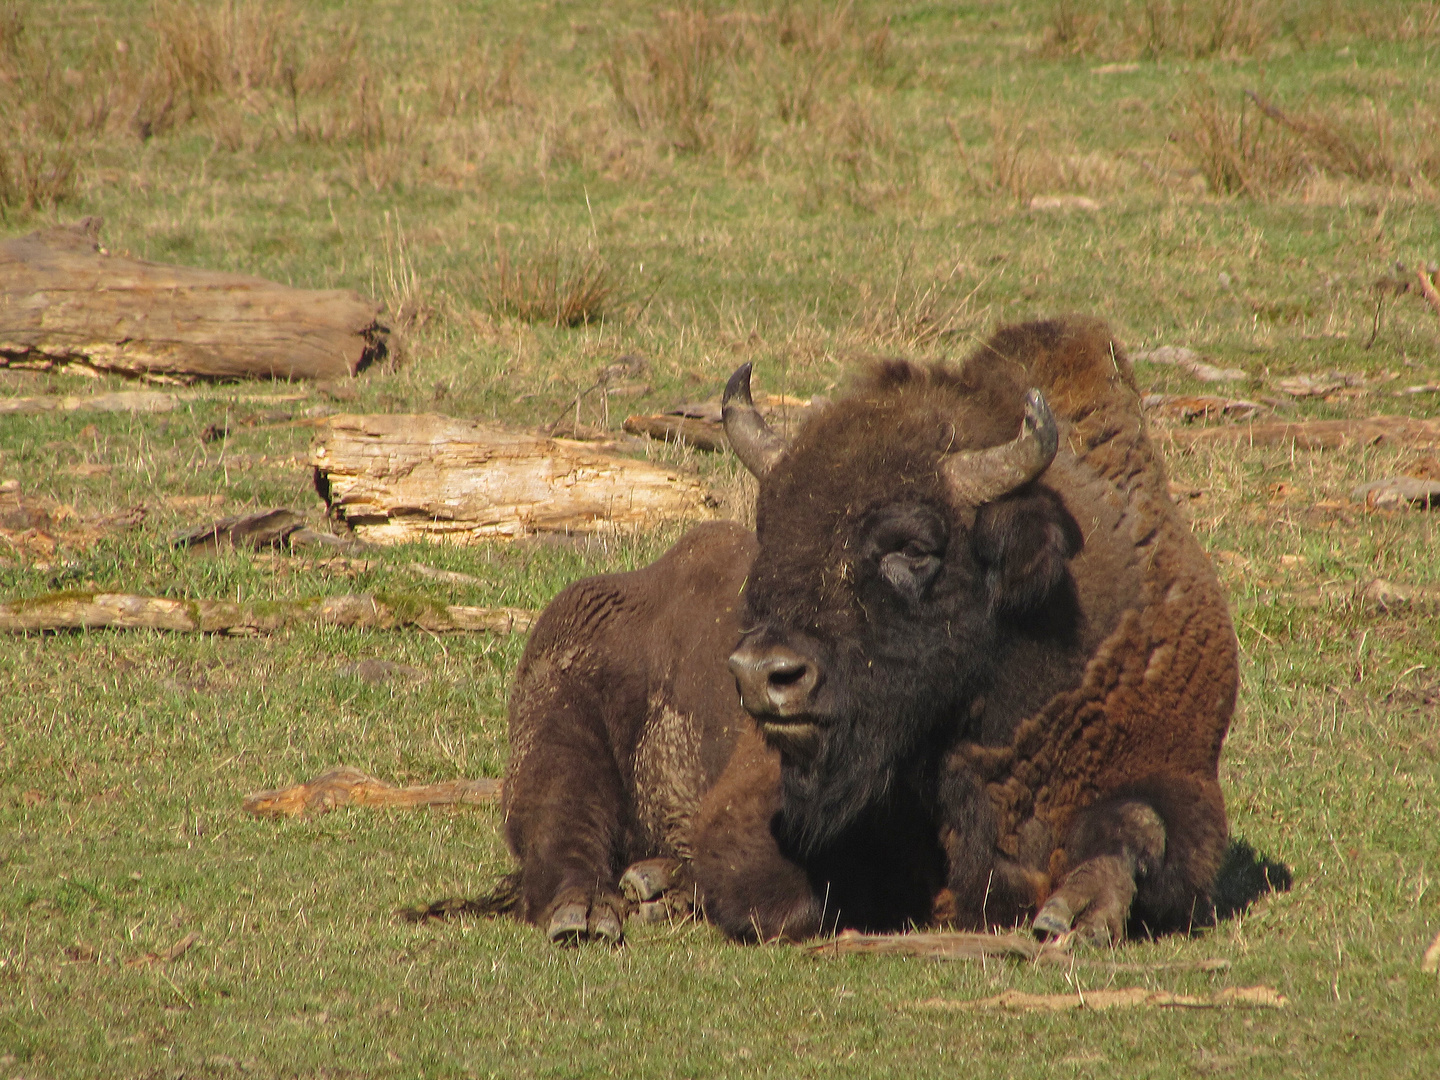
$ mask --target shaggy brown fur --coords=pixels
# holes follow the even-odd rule
[[[1163,468],[1144,436],[1134,381],[1122,352],[1099,322],[1074,319],[1004,328],[957,371],[889,361],[874,368],[850,397],[816,416],[761,483],[757,539],[732,524],[704,525],[643,571],[588,579],[559,594],[536,627],[521,663],[511,701],[512,760],[504,791],[508,839],[520,862],[521,912],[559,938],[617,937],[626,906],[618,882],[627,864],[663,854],[684,862],[676,888],[699,890],[708,916],[735,938],[802,937],[836,925],[884,928],[936,921],[969,925],[1026,918],[1044,903],[1039,928],[1099,933],[1180,928],[1208,917],[1208,892],[1227,834],[1216,766],[1236,694],[1236,647],[1224,601],[1208,562],[1170,503]],[[979,507],[955,504],[937,466],[949,451],[995,445],[1015,437],[1029,386],[1043,390],[1060,422],[1061,450],[1041,480]],[[798,744],[772,724],[762,733],[742,708],[725,660],[742,640],[802,650],[822,671],[812,709],[825,722]],[[881,555],[910,536],[902,557]]]

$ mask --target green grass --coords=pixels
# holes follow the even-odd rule
[[[188,75],[163,57],[201,37],[185,4],[35,2],[0,27],[0,236],[100,213],[110,249],[317,287],[350,287],[386,301],[406,342],[404,362],[362,376],[353,404],[312,396],[277,408],[449,413],[529,426],[553,421],[618,356],[643,356],[648,395],[609,401],[608,420],[710,396],[747,359],[766,390],[835,393],[867,353],[957,357],[998,322],[1076,310],[1104,315],[1131,346],[1187,345],[1253,376],[1240,395],[1269,398],[1280,376],[1335,369],[1397,376],[1372,395],[1296,404],[1295,416],[1436,415],[1438,396],[1389,397],[1389,389],[1440,379],[1440,321],[1413,295],[1387,299],[1372,348],[1376,278],[1440,258],[1437,6],[1429,3],[1156,3],[870,4],[661,13],[644,4],[319,3],[257,8],[286,32],[263,49],[241,33]],[[395,908],[483,889],[508,867],[495,812],[341,812],[307,822],[255,822],[239,798],[347,763],[395,783],[504,772],[504,699],[522,639],[304,629],[258,640],[99,633],[0,640],[0,1077],[141,1076],[1285,1075],[1430,1077],[1440,1071],[1440,985],[1418,965],[1440,922],[1432,880],[1440,789],[1440,650],[1435,619],[1305,605],[1305,594],[1372,579],[1440,585],[1434,515],[1365,513],[1347,501],[1353,485],[1411,467],[1422,454],[1375,448],[1322,453],[1225,448],[1171,456],[1171,469],[1232,598],[1243,654],[1241,701],[1222,770],[1235,833],[1294,869],[1295,887],[1202,937],[1127,945],[1117,960],[1144,965],[1227,958],[1220,974],[813,958],[793,948],[729,946],[707,927],[635,929],[623,950],[554,951],[535,929],[501,921],[408,926]],[[173,551],[166,537],[209,516],[282,505],[317,513],[302,426],[240,427],[268,406],[236,399],[258,388],[216,386],[162,415],[74,414],[0,417],[0,477],[56,508],[55,548],[33,537],[0,541],[0,597],[99,588],[263,601],[361,590],[536,608],[578,575],[644,564],[676,535],[389,550],[368,571]],[[1280,989],[1288,1009],[997,1016],[918,1007],[923,1000],[1139,984],[1186,992],[1258,983]],[[572,328],[520,321],[496,282],[502,252],[512,268],[604,266],[613,286],[599,317]],[[1351,176],[1304,137],[1241,111],[1245,89],[1384,161],[1378,173]],[[1217,193],[1195,135],[1208,87],[1251,188]],[[3,395],[117,389],[119,380],[0,369]],[[366,656],[414,665],[426,678],[370,685],[341,669]],[[659,447],[653,452],[733,488],[734,464]],[[480,576],[481,586],[445,586],[405,571],[411,561]],[[1147,389],[1207,390],[1173,369],[1138,364]],[[1095,211],[1030,210],[1033,194],[1083,194]],[[175,962],[128,965],[194,931],[202,940]],[[1212,49],[1215,11],[1244,14]],[[605,402],[583,398],[582,423],[606,424]],[[220,507],[172,506],[167,497],[219,495]],[[229,438],[205,443],[200,432],[230,419]]]

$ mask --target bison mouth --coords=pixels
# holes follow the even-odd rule
[[[819,748],[821,729],[819,724],[804,718],[788,717],[756,717],[756,722],[766,743],[781,754],[784,758],[808,760],[814,757]]]

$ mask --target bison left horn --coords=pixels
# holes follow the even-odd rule
[[[785,452],[786,446],[785,440],[772,430],[753,403],[750,386],[752,364],[747,362],[734,372],[727,383],[722,400],[722,419],[727,438],[736,455],[749,471],[758,478],[763,478]]]
[[[1034,479],[1044,472],[1056,455],[1058,447],[1058,430],[1055,417],[1039,389],[1031,389],[1026,396],[1024,417],[1019,435],[1009,442],[981,450],[953,452],[943,459],[942,468],[951,493],[962,503],[977,506],[995,499]]]

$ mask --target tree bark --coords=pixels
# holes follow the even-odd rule
[[[98,244],[99,219],[89,218],[72,227],[50,229],[0,243],[0,365],[42,369],[68,364],[167,382],[188,382],[198,379],[337,379],[350,377],[386,352],[388,331],[380,322],[381,305],[348,291],[295,289],[255,277],[156,263],[106,253]]]
[[[485,537],[515,537],[537,532],[593,532],[625,527],[649,527],[666,520],[714,518],[714,502],[697,479],[680,470],[605,453],[583,443],[508,431],[495,426],[434,415],[340,415],[327,419],[311,455],[316,485],[334,515],[349,524],[364,541],[387,544],[434,538],[463,544]]]

